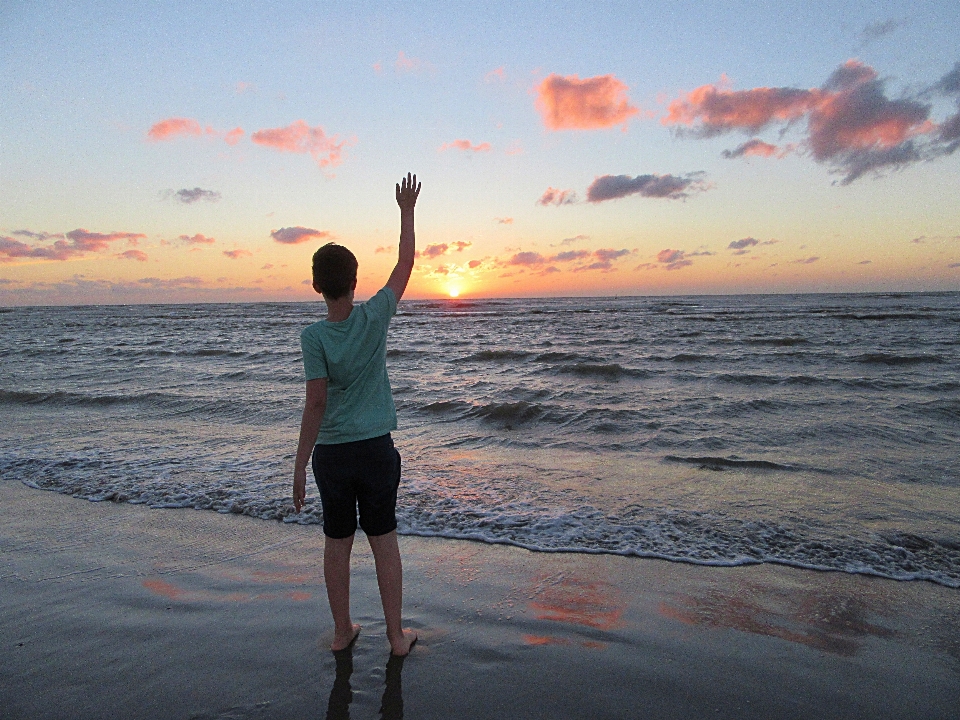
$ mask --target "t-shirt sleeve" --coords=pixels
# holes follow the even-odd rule
[[[371,314],[385,324],[388,324],[390,319],[395,315],[397,308],[397,300],[393,290],[388,287],[384,287],[366,303]]]
[[[306,381],[328,377],[328,370],[325,356],[322,345],[316,335],[310,332],[310,328],[305,328],[301,334],[301,344]]]

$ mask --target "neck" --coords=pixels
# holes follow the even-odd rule
[[[353,308],[353,298],[352,293],[347,295],[333,300],[324,298],[327,306],[327,321],[332,322],[340,322],[349,318]]]

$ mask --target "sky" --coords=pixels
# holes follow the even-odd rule
[[[0,305],[313,300],[309,261],[316,248],[332,240],[351,248],[359,259],[358,299],[382,288],[396,260],[399,225],[394,186],[408,170],[423,183],[416,211],[418,259],[406,298],[445,298],[960,290],[960,5],[947,1],[691,2],[656,3],[480,2],[10,2],[0,4]]]

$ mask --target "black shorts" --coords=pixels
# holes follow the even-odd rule
[[[368,536],[383,535],[396,529],[396,501],[401,472],[401,460],[389,433],[379,437],[346,443],[315,446],[312,458],[312,467],[321,498],[323,513],[323,525],[325,536],[337,539],[350,537],[356,532],[358,508],[360,526]]]

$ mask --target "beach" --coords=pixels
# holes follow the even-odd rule
[[[960,593],[930,582],[901,582],[859,575],[802,570],[770,564],[725,568],[598,554],[541,552],[459,540],[400,537],[405,566],[405,618],[421,637],[408,659],[390,662],[369,548],[360,537],[354,553],[353,612],[363,630],[351,653],[337,657],[327,649],[332,633],[321,572],[323,539],[320,527],[267,522],[241,516],[191,510],[159,511],[131,504],[93,503],[3,480],[0,485],[3,662],[0,666],[0,714],[5,718],[230,718],[333,717],[484,718],[727,717],[750,718],[951,718],[960,704]]]

